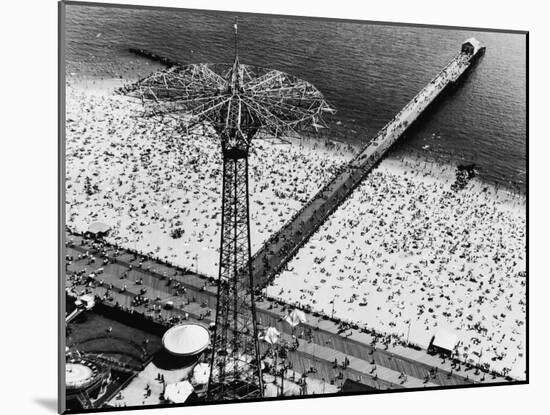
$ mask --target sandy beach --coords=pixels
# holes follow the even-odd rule
[[[525,199],[472,180],[459,192],[451,191],[456,169],[419,160],[390,158],[383,161],[303,248],[268,290],[268,295],[330,315],[335,316],[425,347],[438,329],[445,328],[454,330],[460,337],[459,358],[475,364],[481,363],[519,379],[525,378]],[[138,117],[142,110],[141,103],[112,93],[123,79],[81,80],[71,77],[67,89],[66,192],[66,221],[70,229],[83,233],[92,222],[104,222],[112,228],[107,241],[209,276],[217,277],[221,202],[221,160],[217,138],[206,128],[187,133],[180,130],[174,121],[164,120],[163,124],[146,122]],[[355,153],[348,145],[306,139],[284,145],[256,139],[250,157],[251,240],[253,253],[317,192]]]
[[[218,273],[221,209],[221,158],[218,139],[207,128],[188,134],[178,131],[176,122],[172,120],[156,123],[146,122],[138,116],[144,111],[139,101],[113,94],[114,89],[124,83],[117,79],[73,81],[67,89],[66,192],[66,210],[67,224],[73,231],[84,232],[92,222],[103,222],[113,228],[107,241],[216,278]],[[275,143],[268,140],[256,140],[251,151],[249,176],[251,237],[253,253],[331,178],[336,170],[352,157],[354,149],[341,143],[323,142],[307,139],[287,144]]]
[[[474,180],[458,193],[450,190],[455,178],[455,168],[411,159],[386,159],[367,178],[307,243],[268,290],[270,296],[358,324],[426,348],[431,338],[439,329],[452,330],[459,336],[458,358],[474,364],[480,363],[519,379],[525,379],[525,352],[526,288],[525,235],[526,223],[524,198],[500,191]]]

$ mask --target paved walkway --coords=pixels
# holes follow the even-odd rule
[[[308,314],[308,323],[301,326],[296,334],[301,337],[299,355],[292,358],[299,367],[309,364],[322,369],[316,377],[329,379],[339,373],[330,370],[335,357],[341,362],[346,355],[350,362],[347,377],[357,381],[362,376],[362,383],[378,388],[417,387],[428,379],[427,385],[456,385],[477,382],[504,382],[504,378],[485,375],[465,368],[451,367],[451,361],[428,355],[424,350],[416,350],[397,345],[380,346],[370,334],[349,329],[345,336],[340,334],[337,325],[333,322]],[[101,267],[104,271],[96,277],[104,282],[102,287],[92,290],[102,297],[111,283],[112,303],[130,309],[135,295],[144,287],[147,291],[145,295],[153,300],[159,298],[160,305],[172,300],[176,307],[172,310],[148,310],[145,306],[135,307],[136,311],[145,313],[153,318],[161,318],[167,322],[174,317],[181,318],[185,313],[207,325],[213,317],[216,304],[216,288],[214,283],[191,273],[184,273],[179,269],[149,260],[143,261],[127,251],[119,250],[115,260],[115,248],[110,248],[107,253],[113,259],[107,264],[96,254],[94,263],[86,258],[74,261],[67,269],[72,272],[84,269],[87,274]],[[257,301],[257,316],[260,327],[275,326],[288,337],[292,329],[280,319],[288,309],[270,300]],[[84,252],[93,252],[80,237],[69,235],[67,239],[73,238],[76,245],[67,249],[67,254],[76,258]],[[177,283],[186,288],[186,294],[175,295]],[[408,378],[406,382],[398,376],[402,373]],[[370,371],[375,364],[377,369],[375,373]],[[438,368],[437,372],[429,372],[433,367]],[[378,382],[372,381],[376,374]],[[127,277],[120,278],[125,272]],[[125,285],[126,291],[120,292]],[[80,285],[77,290],[84,289]]]

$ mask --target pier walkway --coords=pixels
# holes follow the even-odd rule
[[[390,148],[438,96],[451,84],[457,81],[473,62],[478,53],[483,53],[483,48],[473,51],[465,51],[463,46],[463,50],[459,53],[415,96],[405,106],[395,117],[384,126],[370,142],[356,156],[299,211],[276,233],[270,237],[252,258],[253,276],[257,288],[264,288],[276,274],[280,272],[294,256],[302,245],[306,242],[362,181]]]

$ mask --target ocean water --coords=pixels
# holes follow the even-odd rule
[[[129,47],[142,48],[185,64],[201,62],[231,62],[233,58],[233,22],[237,15],[239,20],[239,56],[242,63],[275,68],[300,77],[316,85],[339,112],[330,120],[330,134],[332,138],[357,144],[366,143],[459,51],[462,40],[474,36],[487,46],[486,53],[464,80],[444,97],[392,151],[394,155],[415,154],[440,162],[459,164],[476,163],[481,179],[523,193],[526,185],[526,37],[520,34],[382,25],[325,20],[212,12],[111,8],[68,5],[67,9],[66,32],[66,52],[67,72],[77,75],[110,77],[115,76],[144,76],[150,72],[147,63],[127,52]]]

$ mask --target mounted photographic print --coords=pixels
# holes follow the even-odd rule
[[[527,383],[527,72],[528,32],[522,32],[226,12],[66,2],[60,2],[60,348],[60,412],[72,413],[125,408],[130,409],[250,401]]]

